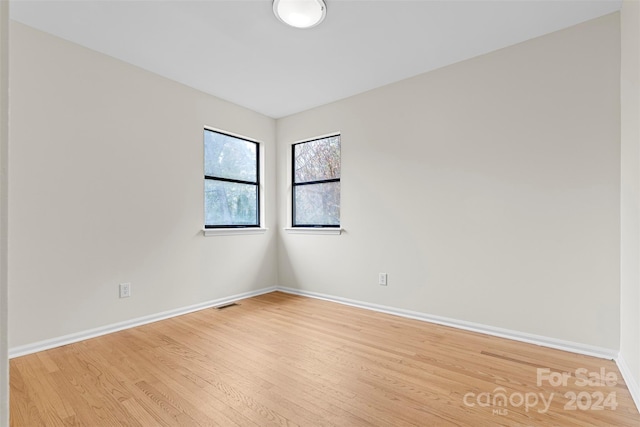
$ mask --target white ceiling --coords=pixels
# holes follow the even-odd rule
[[[12,0],[10,7],[12,19],[130,63],[168,78],[275,118],[279,118],[356,94],[523,41],[619,10],[622,0],[389,0],[328,0],[327,17],[319,27],[303,30],[290,28],[273,17],[271,0],[214,0],[200,1],[116,0],[106,1],[84,0],[61,1]]]

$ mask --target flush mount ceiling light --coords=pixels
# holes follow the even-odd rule
[[[273,9],[274,13],[279,20],[295,28],[310,28],[319,24],[324,20],[326,13],[326,5],[324,0],[273,0]]]

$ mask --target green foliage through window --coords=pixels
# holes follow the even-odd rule
[[[233,136],[210,130],[204,129],[204,171],[205,185],[204,192],[205,214],[205,228],[246,227],[259,227],[259,148],[257,143]]]

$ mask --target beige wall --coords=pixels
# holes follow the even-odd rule
[[[287,223],[290,144],[298,140],[335,131],[342,133],[342,223],[346,232],[339,236],[292,235],[282,231],[279,252],[279,281],[284,286],[457,319],[615,350],[619,347],[620,207],[619,14],[615,14],[283,119],[278,121],[278,204],[281,226]],[[377,286],[378,272],[388,272],[388,287]]]
[[[8,45],[9,22],[8,17],[9,2],[0,0],[0,427],[8,426],[9,422],[8,345],[8,293],[7,270],[7,234],[8,230],[7,221],[7,203],[8,199],[7,172],[8,161],[7,157],[8,139]]]
[[[277,285],[275,191],[275,122],[274,120],[12,21],[10,59],[11,80],[10,215],[9,264],[10,344],[11,348],[168,310]],[[203,237],[201,230],[203,223],[203,126],[212,126],[263,141],[266,155],[266,226],[270,229],[265,235]],[[132,298],[118,299],[118,283],[131,282]]]
[[[277,284],[611,349],[620,348],[620,205],[619,14],[615,14],[278,121],[276,153],[276,121],[14,22],[11,27],[11,108],[10,241],[10,346],[14,347]],[[270,229],[264,236],[202,237],[202,126],[211,126],[263,140],[266,151],[266,226]],[[339,236],[290,235],[282,231],[288,220],[289,151],[291,142],[340,130],[343,144],[342,222],[346,232]],[[117,299],[117,284],[132,282],[133,298]],[[377,286],[377,272],[389,273],[389,287]]]
[[[640,386],[640,3],[636,0],[623,2],[621,16],[622,65],[621,74],[621,103],[622,107],[621,118],[622,129],[621,138],[621,257],[621,337],[620,354],[627,365],[635,381],[636,391]]]

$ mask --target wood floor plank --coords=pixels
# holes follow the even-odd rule
[[[312,418],[314,413],[294,401],[290,400],[288,395],[280,390],[271,383],[262,379],[259,372],[251,370],[251,362],[243,358],[241,363],[235,366],[235,371],[219,368],[226,368],[225,364],[221,361],[206,360],[195,358],[189,359],[189,364],[195,367],[200,375],[204,378],[212,385],[223,384],[232,385],[237,392],[246,396],[251,396],[255,402],[251,406],[260,407],[260,412],[264,412],[266,408],[273,407],[276,402],[281,407],[281,413],[285,418],[290,419],[294,418],[301,419]],[[208,369],[214,362],[217,366],[216,372],[212,372]],[[245,375],[244,372],[253,372],[249,375]],[[184,369],[183,365],[178,369]],[[217,387],[222,390],[224,387]]]
[[[102,425],[112,424],[117,425],[122,422],[128,421],[129,425],[136,426],[141,425],[134,419],[128,420],[127,413],[120,404],[120,400],[125,400],[129,394],[118,389],[121,387],[115,388],[116,394],[114,398],[111,382],[102,377],[113,368],[109,365],[105,366],[94,364],[87,353],[83,350],[83,342],[59,348],[48,353],[59,368],[59,372],[51,374],[55,378],[58,385],[58,394],[63,398],[69,401],[76,413],[76,419],[82,420],[90,417],[95,419],[95,423]]]
[[[10,422],[12,426],[18,426],[22,425],[33,426],[44,426],[45,424],[36,405],[36,403],[29,394],[32,386],[25,381],[19,368],[20,360],[10,364],[10,394],[11,398],[10,415]]]
[[[320,300],[275,292],[243,300],[223,310],[208,309],[11,360],[11,426],[324,426],[640,426],[640,416],[614,362],[451,328]],[[579,368],[588,374],[603,372],[615,378],[615,383],[582,385]],[[565,383],[551,384],[549,375],[564,376]],[[538,369],[548,374],[539,385]]]
[[[264,370],[265,363],[270,357],[276,359],[275,374],[276,378],[282,377],[295,361],[287,359],[283,361],[287,354],[292,354],[279,344],[288,340],[280,338],[277,342],[277,348],[272,348],[272,344],[261,344],[261,340],[253,340],[249,337],[244,337],[238,334],[238,330],[234,328],[229,330],[224,330],[222,335],[218,335],[219,339],[225,340],[225,344],[233,348],[235,344],[240,351],[245,346],[248,339],[252,342],[251,352],[244,352],[243,365],[235,368],[236,372],[241,371],[250,361],[249,355],[253,355],[256,365],[260,370]],[[306,384],[322,384],[321,396],[318,401],[327,404],[328,397],[339,392],[338,400],[343,406],[347,400],[358,398],[356,394],[346,396],[340,390],[344,388],[342,383],[343,379],[338,375],[328,371],[328,367],[324,366],[322,368],[312,367],[313,376],[305,379]],[[394,419],[387,419],[388,414],[380,413],[376,407],[367,407],[367,412],[351,410],[348,412],[359,419],[354,419],[354,424],[347,425],[357,425],[360,420],[372,418],[372,413],[379,417],[373,419],[372,423],[380,425],[381,420],[386,420],[387,424],[392,423]],[[309,370],[304,365],[309,363],[317,365],[321,363],[313,357],[303,357],[302,353],[296,352],[304,364],[294,371],[296,376],[301,377]],[[322,383],[324,378],[320,377],[319,372],[328,379],[333,378],[338,380],[333,384]],[[352,417],[349,415],[339,421],[343,423]],[[314,425],[320,425],[322,419],[314,421]],[[362,403],[355,403],[356,407],[363,408]],[[306,388],[302,385],[296,388],[302,391]],[[400,419],[395,419],[395,425],[399,425]],[[196,325],[193,325],[194,329],[203,330]],[[256,323],[255,328],[260,328],[260,324]],[[243,317],[245,323],[249,315]],[[319,354],[326,352],[319,350]],[[308,356],[314,355],[304,353]]]

